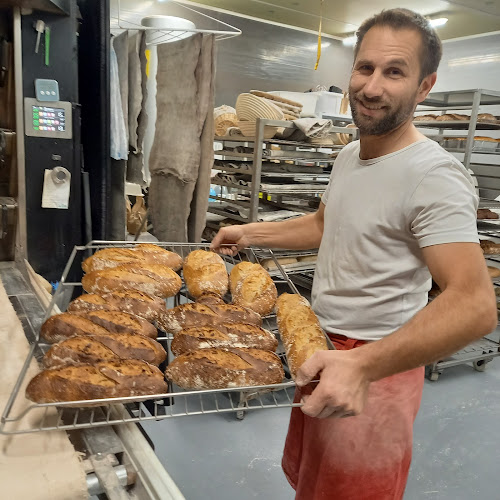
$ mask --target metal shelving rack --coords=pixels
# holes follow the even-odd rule
[[[243,174],[250,180],[242,185],[231,184],[218,179],[212,179],[211,183],[230,189],[237,199],[231,199],[225,196],[217,195],[210,197],[247,211],[248,217],[228,212],[213,204],[209,205],[208,212],[222,216],[239,223],[257,222],[259,206],[264,206],[307,213],[315,210],[314,206],[306,206],[305,202],[318,200],[318,195],[322,194],[326,188],[328,175],[311,168],[311,164],[323,168],[332,164],[335,160],[335,152],[345,147],[341,145],[332,146],[316,145],[308,142],[279,139],[264,139],[265,126],[270,126],[291,129],[296,128],[293,122],[262,119],[258,119],[256,125],[256,137],[240,137],[236,136],[216,137],[214,141],[222,143],[224,148],[230,143],[244,144],[245,151],[229,151],[225,149],[215,151],[216,156],[221,156],[223,160],[215,163],[213,169],[230,174]],[[267,171],[262,165],[273,160],[292,161],[297,168],[292,172]],[[287,273],[296,275],[304,271],[309,272],[314,270],[315,263],[302,264],[284,267]],[[336,126],[332,128],[332,133],[344,133],[357,137],[358,129]],[[312,252],[303,252],[299,255],[293,252],[277,251],[275,257],[306,257]],[[291,149],[282,151],[281,155],[275,156],[269,153],[271,144]],[[264,181],[270,177],[282,179],[283,183],[272,185]],[[231,162],[245,162],[248,168],[236,169],[231,166]],[[319,148],[332,150],[332,155],[319,152]],[[298,206],[289,200],[303,200],[304,205]],[[206,225],[212,229],[218,229],[218,225],[210,222]],[[288,182],[293,179],[302,181],[303,185],[298,182],[292,185]],[[301,163],[308,163],[301,167]]]
[[[448,111],[470,110],[470,121],[414,121],[415,126],[430,129],[438,129],[438,135],[433,137],[441,140],[446,138],[444,131],[467,130],[467,136],[464,149],[447,148],[449,152],[464,154],[462,162],[466,168],[472,168],[477,179],[500,179],[500,176],[479,173],[474,169],[480,166],[472,163],[472,155],[477,153],[500,156],[500,150],[498,146],[495,150],[484,151],[474,147],[475,134],[477,130],[500,131],[500,120],[493,122],[484,122],[478,121],[479,108],[485,106],[500,105],[500,92],[482,89],[467,90],[432,93],[422,104],[418,111],[427,112],[438,111],[443,114]],[[500,355],[500,342],[484,337],[446,359],[434,363],[428,366],[428,378],[433,381],[437,380],[444,369],[466,363],[471,363],[476,371],[484,371],[488,362]],[[492,219],[485,221],[478,221],[478,234],[489,237],[500,238],[500,229],[499,220]],[[500,209],[500,202],[486,198],[480,198],[479,208]],[[485,255],[486,259],[500,263],[500,256]],[[494,286],[500,286],[500,280],[493,280]],[[496,167],[500,165],[488,164],[488,167]]]

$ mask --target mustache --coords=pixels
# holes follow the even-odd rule
[[[377,103],[381,103],[383,102],[381,98],[382,97],[368,97],[363,94],[360,92],[354,94],[355,99],[359,100],[363,102],[376,104]]]

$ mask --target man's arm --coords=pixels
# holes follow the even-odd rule
[[[434,279],[443,292],[398,330],[385,338],[350,351],[326,351],[317,353],[303,365],[297,377],[297,385],[305,385],[319,373],[320,383],[302,408],[306,414],[320,417],[359,414],[362,410],[370,383],[385,377],[421,366],[446,357],[456,352],[471,342],[493,331],[497,324],[496,300],[480,246],[474,243],[450,243],[423,248],[424,258]]]
[[[235,254],[243,248],[250,246],[289,249],[295,250],[304,249],[318,248],[323,234],[324,216],[325,205],[321,202],[317,212],[300,217],[280,222],[267,222],[251,223],[244,225],[237,225],[221,228],[211,243],[211,249],[224,254]],[[224,247],[220,245],[233,245],[230,247]]]

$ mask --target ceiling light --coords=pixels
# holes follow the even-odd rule
[[[354,45],[355,44],[357,40],[357,36],[355,35],[344,38],[342,41],[343,45],[350,46]]]
[[[433,19],[429,20],[430,25],[435,28],[435,27],[439,27],[444,25],[448,22],[448,18],[435,18],[437,19]]]

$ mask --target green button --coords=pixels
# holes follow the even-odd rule
[[[34,120],[33,122],[34,126],[39,126],[39,121],[38,120]]]
[[[39,127],[35,126],[34,129],[35,130],[39,130]]]

